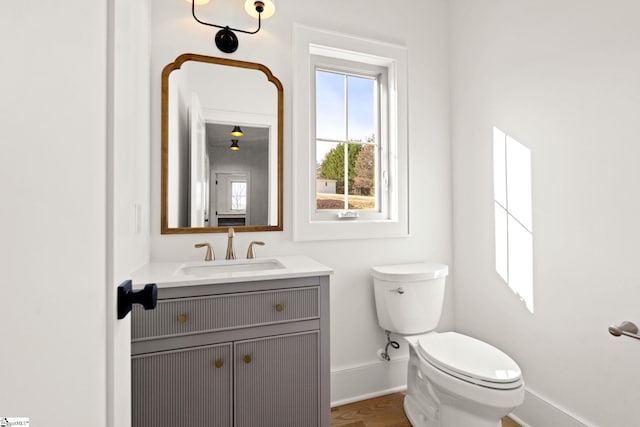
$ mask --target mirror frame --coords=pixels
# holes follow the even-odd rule
[[[237,60],[188,53],[178,56],[174,62],[167,65],[163,68],[161,82],[161,199],[161,234],[223,233],[228,231],[229,227],[184,227],[168,228],[168,221],[168,112],[169,76],[172,71],[180,69],[183,64],[188,61],[194,61],[255,70],[264,73],[268,81],[274,84],[277,90],[277,162],[278,214],[277,225],[265,225],[233,226],[234,230],[240,232],[273,231],[283,231],[283,225],[283,97],[283,87],[279,79],[273,75],[267,67],[261,64]]]

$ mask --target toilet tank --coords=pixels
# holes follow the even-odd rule
[[[445,283],[448,272],[448,265],[426,262],[424,263],[403,264],[373,267],[371,273],[373,277],[375,299],[378,321],[381,328],[388,331],[403,335],[410,335],[428,332],[436,328],[440,319],[444,298]]]

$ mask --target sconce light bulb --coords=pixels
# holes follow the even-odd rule
[[[238,145],[238,140],[232,140],[232,142],[229,148],[229,149],[233,151],[237,151],[241,149],[240,148]]]
[[[245,0],[245,11],[251,16],[257,19],[259,15],[261,19],[266,19],[274,15],[275,11],[275,6],[272,0]]]

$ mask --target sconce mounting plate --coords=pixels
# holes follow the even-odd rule
[[[215,39],[215,43],[218,48],[223,52],[228,53],[232,53],[236,51],[238,47],[238,39],[236,35],[231,31],[229,27],[225,27],[216,33]]]

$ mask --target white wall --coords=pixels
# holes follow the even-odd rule
[[[160,235],[159,211],[160,203],[160,74],[162,67],[171,62],[180,54],[189,52],[263,63],[283,82],[285,95],[284,162],[284,231],[258,234],[240,233],[236,235],[237,253],[243,253],[251,240],[265,240],[267,245],[258,249],[258,256],[289,254],[306,254],[335,269],[331,291],[331,352],[334,389],[331,400],[344,400],[406,382],[404,373],[379,361],[375,351],[384,344],[384,334],[377,326],[369,270],[372,265],[427,260],[451,262],[451,216],[450,159],[448,101],[447,2],[443,0],[412,2],[410,7],[389,7],[387,0],[353,1],[327,0],[313,8],[307,2],[280,2],[275,16],[265,21],[259,34],[252,36],[239,34],[239,49],[231,56],[217,50],[213,41],[215,30],[198,24],[193,20],[188,2],[172,0],[154,0],[152,14],[152,189],[151,244],[153,260],[201,259],[203,253],[193,248],[194,243],[209,240],[220,254],[226,243],[226,236],[218,234],[182,235]],[[410,68],[409,72],[410,204],[411,237],[403,239],[293,243],[291,213],[293,209],[291,189],[292,69],[291,39],[294,22],[321,28],[408,46]],[[234,2],[212,2],[197,15],[216,24],[250,28],[256,23]],[[442,328],[451,328],[453,316],[451,302],[447,301],[442,324]]]
[[[0,191],[2,202],[0,210],[0,311],[0,416],[29,417],[32,425],[106,426],[106,184],[107,110],[107,2],[71,0],[64,2],[3,2],[0,8],[0,37],[4,59],[0,79]]]
[[[636,340],[610,337],[606,326],[628,319],[640,324],[640,273],[637,268],[640,236],[640,201],[639,195],[640,112],[640,28],[637,24],[640,4],[632,0],[610,3],[594,0],[537,1],[489,0],[455,0],[451,1],[452,102],[454,205],[454,260],[456,323],[458,329],[494,344],[511,354],[522,367],[529,392],[524,408],[515,412],[532,426],[576,426],[578,419],[591,426],[636,425],[640,416],[640,369],[640,346]],[[532,150],[533,173],[534,313],[530,314],[494,271],[493,247],[492,126],[498,127]],[[547,403],[573,416],[563,415]]]

